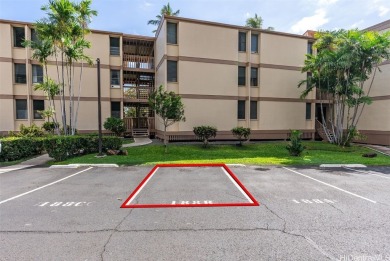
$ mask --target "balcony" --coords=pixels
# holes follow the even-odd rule
[[[131,69],[151,71],[154,72],[154,58],[149,56],[131,55],[125,54],[123,58],[123,68],[126,69]]]
[[[141,87],[137,86],[129,87],[125,85],[124,88],[124,99],[135,100],[141,101],[146,103],[153,89],[149,87]]]

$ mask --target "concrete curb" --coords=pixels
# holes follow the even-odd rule
[[[116,164],[84,164],[80,163],[82,164],[77,164],[59,165],[53,165],[49,167],[52,168],[71,168],[88,167],[108,167],[106,168],[115,167],[120,167]]]
[[[368,167],[362,164],[321,164],[320,167],[323,168],[339,168],[343,167],[358,168],[364,168]]]

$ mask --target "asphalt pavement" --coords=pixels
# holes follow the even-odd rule
[[[265,166],[230,166],[231,170],[251,195],[259,202],[260,206],[200,207],[186,207],[120,208],[138,186],[139,193],[134,197],[133,204],[173,204],[248,202],[248,198],[225,172],[219,167],[165,168],[157,171],[143,187],[139,186],[153,166],[105,168],[89,167],[58,169],[37,167],[14,170],[0,174],[0,260],[390,260],[390,167],[348,168],[285,167]]]

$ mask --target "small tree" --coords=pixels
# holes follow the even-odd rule
[[[315,87],[319,95],[321,115],[322,122],[321,126],[329,141],[340,146],[348,146],[358,133],[357,126],[365,106],[371,104],[370,92],[377,72],[383,61],[390,59],[390,32],[381,33],[369,31],[361,31],[353,30],[324,31],[315,34],[316,40],[314,46],[317,50],[317,55],[308,54],[302,72],[308,72],[312,75],[304,80],[300,81],[298,87],[304,86],[307,88],[302,91],[301,98],[305,98]],[[328,107],[327,119],[325,118],[324,107]],[[323,100],[329,100],[324,103]]]
[[[231,130],[233,135],[239,140],[239,145],[242,146],[242,143],[243,137],[246,141],[249,137],[251,132],[250,128],[240,127],[236,127]]]
[[[126,130],[125,125],[123,120],[118,118],[112,117],[108,117],[110,118],[107,118],[103,125],[106,130],[109,130],[113,132],[118,136],[120,136]]]
[[[300,156],[303,151],[306,148],[302,145],[302,141],[301,138],[302,132],[298,130],[291,130],[290,138],[290,142],[286,147],[286,148],[289,152],[291,156]]]
[[[217,128],[209,126],[198,126],[193,128],[193,131],[196,136],[203,141],[203,147],[207,147],[209,143],[209,139],[212,137],[215,137],[217,132]]]
[[[173,92],[169,92],[164,90],[162,85],[160,85],[159,88],[152,93],[149,98],[149,105],[161,119],[164,126],[164,140],[165,152],[167,152],[167,146],[168,142],[166,136],[166,132],[167,128],[176,122],[185,121],[184,112],[184,106],[181,100],[181,97],[177,95]]]

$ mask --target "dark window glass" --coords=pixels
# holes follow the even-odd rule
[[[311,72],[307,72],[307,76],[306,89],[308,89],[309,88],[312,75],[312,73]]]
[[[306,103],[306,119],[309,120],[311,119],[311,103]]]
[[[42,115],[38,112],[40,111],[43,111],[45,109],[44,106],[44,100],[33,100],[33,111],[34,119],[43,119]]]
[[[176,23],[172,23],[168,22],[167,25],[167,43],[172,44],[177,44],[177,25]]]
[[[36,42],[38,42],[38,39],[35,29],[32,28],[31,31],[31,41]]]
[[[39,65],[32,65],[32,82],[35,83],[42,83],[43,81],[43,67]]]
[[[121,107],[120,102],[111,102],[111,117],[120,118],[121,116],[121,112],[120,114]]]
[[[250,104],[250,119],[257,119],[257,101],[251,101]]]
[[[239,36],[238,43],[239,47],[238,50],[241,51],[246,51],[246,33],[244,32],[239,32]]]
[[[25,64],[16,64],[15,62],[14,66],[15,70],[15,83],[26,83],[26,68]]]
[[[23,27],[13,27],[13,33],[14,47],[23,47],[23,45],[22,44],[25,38],[25,32]]]
[[[246,67],[240,66],[238,68],[238,85],[241,86],[245,86],[246,84]]]
[[[27,119],[27,100],[25,99],[17,99],[15,105],[16,103],[16,119]]]
[[[167,81],[170,82],[176,82],[178,81],[177,76],[177,61],[167,61]]]
[[[110,79],[111,85],[120,85],[120,71],[118,70],[111,70],[111,77],[110,75],[111,81]]]
[[[308,42],[307,47],[307,52],[308,54],[312,54],[312,49],[313,43],[309,42]]]
[[[251,86],[258,86],[258,68],[253,68],[252,66],[251,71]]]
[[[243,101],[239,100],[238,103],[238,119],[245,119],[245,101]]]
[[[259,35],[253,34],[251,36],[251,52],[254,53],[258,53],[258,36]]]
[[[120,55],[120,38],[114,37],[110,37],[110,55]]]

